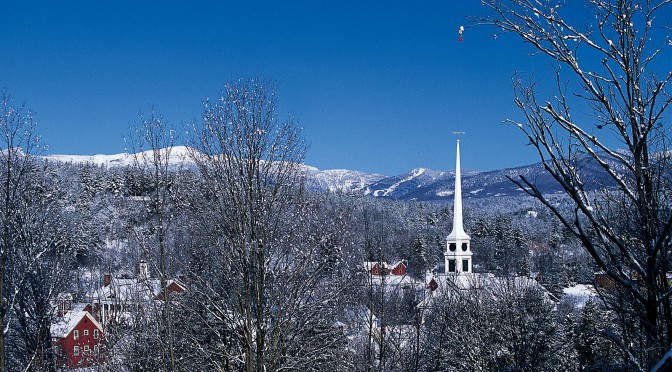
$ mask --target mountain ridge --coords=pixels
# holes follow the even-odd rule
[[[436,170],[425,168],[416,168],[400,175],[388,176],[345,169],[332,169],[322,170],[302,163],[309,189],[330,192],[353,193],[371,197],[398,200],[412,200],[434,202],[453,201],[455,175],[454,171]],[[560,186],[545,170],[542,163],[538,162],[527,165],[488,171],[463,170],[461,174],[462,182],[462,194],[465,199],[510,196],[522,196],[526,193],[507,178],[517,178],[520,174],[533,181],[544,194],[562,193]],[[48,155],[44,157],[49,160],[63,162],[89,164],[111,167],[136,165],[135,154],[123,153],[110,155]],[[184,146],[174,146],[171,151],[171,157],[175,158],[178,165],[195,166],[189,156],[190,149]],[[591,166],[589,158],[584,164],[590,181],[595,188],[605,186],[598,167]],[[151,159],[151,151],[137,153],[147,159]]]

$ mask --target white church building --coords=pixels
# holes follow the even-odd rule
[[[473,253],[471,249],[471,239],[464,229],[462,206],[461,174],[460,163],[460,142],[458,138],[456,150],[455,183],[453,213],[453,225],[451,233],[446,237],[446,246],[444,254],[444,272],[428,272],[425,278],[426,292],[425,297],[417,306],[421,308],[428,308],[433,306],[433,301],[443,295],[449,295],[459,291],[475,289],[484,289],[494,291],[503,287],[512,288],[529,288],[533,287],[542,290],[548,299],[552,300],[552,295],[535,280],[531,278],[518,276],[512,277],[497,277],[491,273],[473,273]]]

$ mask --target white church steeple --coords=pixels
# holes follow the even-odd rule
[[[452,231],[447,238],[446,250],[444,254],[445,258],[445,272],[448,273],[472,273],[472,253],[470,249],[470,237],[465,233],[463,225],[462,206],[460,161],[459,138],[457,142],[454,198],[453,225]]]

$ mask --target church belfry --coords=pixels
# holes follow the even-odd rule
[[[453,224],[452,232],[446,237],[447,242],[445,254],[445,273],[472,273],[472,253],[470,247],[470,238],[463,229],[462,205],[461,184],[459,138],[457,142],[454,199]]]

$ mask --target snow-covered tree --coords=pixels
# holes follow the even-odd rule
[[[31,370],[48,370],[53,368],[50,327],[55,314],[54,307],[59,293],[64,290],[69,268],[74,263],[76,247],[69,243],[69,230],[63,217],[65,194],[54,167],[35,156],[42,148],[36,132],[32,114],[22,106],[14,106],[11,97],[5,89],[0,94],[0,203],[0,217],[2,225],[0,247],[0,371],[12,368]]]
[[[338,299],[340,289],[327,280],[329,271],[322,269],[329,261],[319,254],[325,242],[313,205],[305,198],[301,168],[305,147],[298,127],[292,118],[282,122],[278,119],[275,83],[249,79],[226,84],[222,93],[216,100],[206,100],[202,122],[195,124],[190,143],[195,150],[192,155],[202,178],[201,215],[201,228],[206,230],[209,256],[198,258],[191,286],[196,311],[210,331],[210,346],[202,357],[211,365],[223,369],[233,366],[250,371],[272,371],[285,368],[298,370],[328,365],[334,360],[333,351],[338,349],[338,334],[334,326],[335,308],[332,303]]]
[[[564,360],[564,348],[567,343],[559,329],[559,323],[554,310],[554,303],[550,302],[539,288],[514,279],[503,278],[480,287],[450,290],[444,292],[434,298],[433,306],[425,315],[421,370],[487,370],[564,371],[563,366],[572,365]]]
[[[177,214],[175,199],[179,185],[174,181],[178,170],[175,165],[180,163],[178,157],[173,151],[177,139],[176,130],[153,107],[148,115],[140,114],[140,122],[131,131],[126,140],[134,158],[134,168],[146,186],[141,194],[142,198],[143,222],[140,226],[131,226],[135,243],[141,250],[140,255],[149,265],[151,270],[158,275],[160,288],[167,288],[169,279],[175,276],[170,274],[171,262],[177,249],[172,244],[173,223]],[[163,370],[176,371],[176,360],[173,297],[170,291],[164,290],[161,301],[154,301],[152,311],[154,326],[141,328],[137,334],[145,337],[150,333],[154,333],[155,338],[144,351],[149,354],[158,353],[159,364]]]
[[[630,300],[644,340],[644,347],[636,349],[616,337],[615,342],[625,348],[633,368],[646,369],[654,365],[669,347],[672,333],[670,290],[667,278],[672,240],[672,224],[669,131],[668,117],[671,103],[669,57],[669,0],[591,0],[565,6],[555,1],[501,0],[483,0],[482,4],[494,13],[477,21],[518,36],[538,54],[548,58],[556,88],[547,89],[517,76],[514,80],[515,101],[525,120],[513,120],[536,150],[546,169],[562,187],[574,204],[573,213],[565,214],[535,187],[534,180],[521,176],[513,181],[539,200],[579,239],[596,264]],[[594,180],[586,169],[602,172],[608,180],[602,193],[590,194],[585,186]]]

